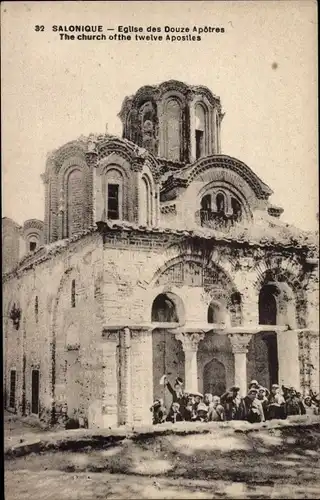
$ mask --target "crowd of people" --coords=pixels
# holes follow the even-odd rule
[[[203,422],[218,421],[245,420],[251,423],[256,423],[274,419],[284,419],[292,415],[320,415],[320,396],[311,392],[308,396],[303,397],[294,387],[280,386],[276,383],[271,386],[270,391],[255,380],[250,381],[246,397],[240,397],[240,389],[237,385],[232,387],[220,397],[208,393],[204,395],[198,392],[186,392],[183,388],[183,381],[179,376],[172,387],[165,374],[159,383],[165,385],[172,397],[172,402],[168,412],[162,399],[155,400],[150,410],[153,414],[153,423],[158,424],[166,422],[193,421]]]

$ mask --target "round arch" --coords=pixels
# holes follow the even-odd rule
[[[200,206],[201,200],[205,195],[210,194],[214,198],[220,192],[227,195],[227,205],[232,205],[231,204],[231,199],[235,198],[240,204],[243,211],[243,215],[249,220],[253,219],[252,218],[252,214],[250,208],[250,199],[247,199],[245,195],[248,194],[241,191],[234,186],[231,182],[223,181],[218,179],[207,182],[204,187],[200,189],[197,198],[197,205]],[[230,207],[226,207],[229,209]]]
[[[208,307],[207,314],[207,322],[211,324],[226,324],[227,315],[227,311],[226,304],[217,300],[212,300],[209,305]]]
[[[227,271],[213,261],[204,266],[204,261],[202,256],[191,254],[183,254],[168,261],[161,267],[157,270],[150,283],[151,287],[161,290],[165,290],[169,285],[171,291],[174,287],[175,290],[183,289],[185,294],[189,287],[197,287],[203,290],[200,298],[203,309],[201,313],[205,322],[208,318],[208,309],[211,302],[223,304],[222,310],[224,310],[226,322],[230,321],[233,326],[239,326],[242,322],[242,298],[233,281]],[[188,303],[189,298],[185,295],[185,299]]]
[[[151,311],[151,321],[159,323],[177,323],[181,324],[185,322],[185,310],[184,305],[182,300],[179,296],[174,293],[170,292],[164,292],[157,295],[153,301]]]
[[[276,324],[287,325],[292,329],[299,328],[305,328],[306,314],[306,300],[305,293],[303,289],[303,285],[298,276],[293,275],[290,271],[279,268],[275,268],[271,269],[268,269],[258,277],[254,285],[259,298],[262,289],[267,286],[274,288],[272,292],[274,299],[270,299],[276,304]],[[273,311],[273,317],[275,314]],[[270,287],[269,292],[271,293]]]
[[[59,376],[57,362],[58,358],[57,353],[57,349],[65,349],[67,337],[67,332],[63,345],[56,341],[59,333],[59,328],[63,328],[63,316],[59,314],[59,305],[61,300],[64,296],[64,290],[68,283],[72,283],[75,278],[80,285],[80,289],[84,289],[85,284],[82,282],[80,268],[77,266],[67,269],[61,277],[56,294],[51,303],[51,333],[50,342],[51,348],[50,357],[51,365],[49,369],[50,385],[51,418],[51,423],[55,423],[56,419],[56,384]],[[70,290],[73,288],[71,284]]]
[[[214,171],[222,168],[225,172],[225,176],[229,174],[231,179],[236,173],[238,179],[248,185],[258,199],[267,199],[272,194],[272,190],[245,164],[238,159],[224,155],[219,154],[219,155],[210,156],[205,158],[200,158],[192,167],[189,172],[188,179],[187,178],[188,185],[199,177],[203,177],[206,171]]]

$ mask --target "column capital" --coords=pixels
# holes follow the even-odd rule
[[[244,334],[228,334],[228,337],[231,343],[233,353],[247,353],[248,351],[247,347],[252,337],[252,335],[247,333],[242,333]]]
[[[195,352],[197,351],[199,342],[203,339],[204,339],[205,335],[204,333],[192,333],[179,332],[175,333],[175,338],[180,341],[181,341],[183,348],[184,351],[190,351]]]

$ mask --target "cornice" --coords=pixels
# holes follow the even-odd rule
[[[3,276],[3,283],[15,277],[20,277],[22,273],[45,261],[50,259],[56,255],[69,250],[71,244],[80,240],[87,236],[98,232],[102,234],[115,234],[118,238],[125,234],[128,235],[126,238],[136,237],[140,234],[148,234],[152,237],[153,235],[162,238],[167,238],[174,237],[178,242],[187,238],[194,239],[195,241],[204,240],[210,241],[220,245],[225,245],[235,250],[236,248],[253,249],[262,249],[265,251],[276,251],[285,252],[289,254],[302,252],[307,259],[309,248],[305,245],[296,245],[279,243],[260,243],[257,241],[252,241],[224,236],[217,232],[211,229],[205,230],[202,227],[197,230],[190,230],[176,229],[161,227],[148,227],[126,222],[108,222],[98,222],[96,226],[92,226],[69,239],[60,240],[54,244],[40,247],[35,253],[25,256],[13,270]]]

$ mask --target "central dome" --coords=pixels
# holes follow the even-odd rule
[[[186,164],[208,155],[219,154],[221,150],[220,141],[220,132],[223,115],[221,108],[220,98],[214,95],[207,87],[188,85],[182,82],[174,80],[169,80],[158,85],[141,87],[134,95],[124,99],[119,115],[123,126],[123,137],[146,149],[156,156],[169,160]]]

